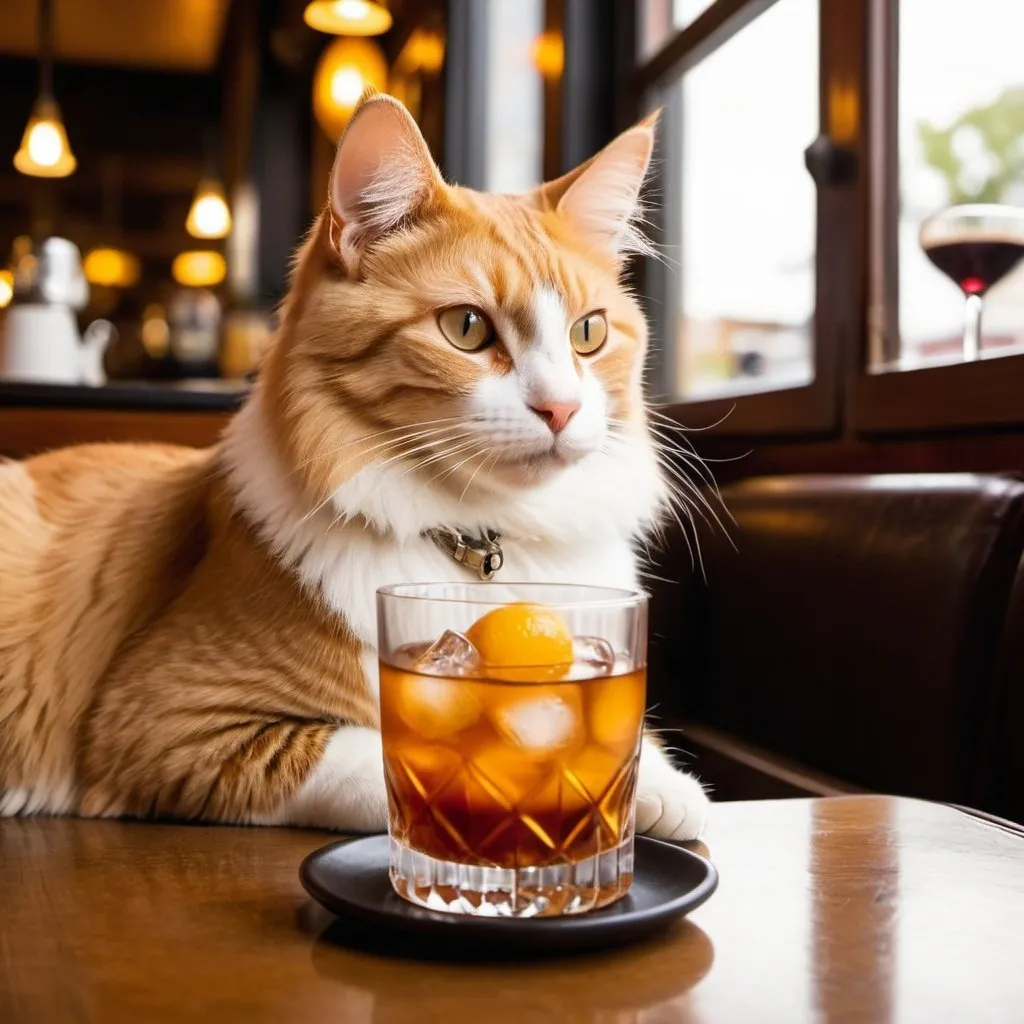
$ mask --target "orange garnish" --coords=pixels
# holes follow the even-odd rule
[[[562,617],[554,610],[543,605],[521,602],[501,606],[488,613],[471,626],[466,635],[479,653],[489,672],[501,679],[526,682],[545,682],[563,678],[568,672],[573,660],[573,638]]]

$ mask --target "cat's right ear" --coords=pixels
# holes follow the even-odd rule
[[[331,175],[329,197],[333,223],[331,237],[337,256],[351,273],[357,267],[361,252],[369,245],[412,218],[444,184],[420,131],[409,113],[398,101],[388,96],[377,94],[365,99],[354,113],[339,143]]]

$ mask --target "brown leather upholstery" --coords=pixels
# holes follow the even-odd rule
[[[1024,544],[1024,484],[1012,478],[966,475],[867,476],[832,476],[752,480],[724,489],[723,496],[737,523],[732,533],[738,552],[704,538],[707,585],[694,585],[685,548],[675,542],[661,574],[691,583],[657,585],[653,611],[652,696],[677,715],[689,716],[859,786],[967,803],[978,796],[973,781],[986,709],[990,706],[995,653],[1013,578]],[[1024,648],[1021,644],[1018,679],[1024,680]]]
[[[972,798],[975,805],[1014,821],[1024,823],[1024,561],[1018,567],[999,647],[992,698],[979,753],[979,769]]]

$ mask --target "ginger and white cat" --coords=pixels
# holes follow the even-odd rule
[[[385,583],[466,579],[466,572],[425,535],[437,527],[500,531],[505,558],[501,579],[637,586],[636,544],[665,511],[667,492],[650,436],[641,385],[647,330],[637,302],[618,280],[624,255],[644,243],[632,226],[653,143],[653,123],[639,123],[578,170],[527,195],[491,196],[444,184],[411,117],[392,99],[375,95],[361,104],[338,148],[327,206],[299,253],[278,331],[252,393],[217,447],[207,450],[141,445],[83,446],[0,466],[0,814],[69,813],[287,824],[370,831],[387,827],[376,695],[374,592]],[[675,769],[657,745],[644,740],[636,821],[641,831],[678,840],[697,836],[709,803],[697,779]]]

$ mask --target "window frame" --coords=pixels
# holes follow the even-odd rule
[[[666,401],[668,413],[691,426],[711,426],[719,434],[835,434],[840,427],[843,352],[858,346],[861,246],[860,176],[842,182],[817,179],[816,298],[811,345],[814,379],[803,386],[701,401]],[[856,152],[862,136],[862,118],[859,114],[851,121],[848,112],[829,100],[831,95],[859,96],[862,79],[858,45],[864,22],[860,0],[819,0],[819,145],[843,146]],[[632,85],[640,109],[656,89],[673,83],[768,10],[778,0],[717,0],[635,70]],[[654,389],[666,396],[673,373],[674,343],[661,304],[652,304],[652,346],[655,352]],[[668,219],[681,214],[674,193],[657,168],[653,186],[664,199],[659,226],[663,236]],[[670,308],[667,274],[655,264],[648,267],[648,282],[664,296],[664,308]],[[682,115],[670,103],[665,118],[671,124]],[[665,132],[663,136],[671,146],[680,133]],[[679,167],[679,161],[670,154],[665,164]]]
[[[869,32],[865,63],[877,72],[869,77],[868,104],[871,116],[866,141],[869,188],[866,214],[870,281],[865,303],[867,345],[852,380],[850,417],[852,429],[858,434],[897,433],[1021,425],[1024,421],[1024,353],[996,355],[973,362],[955,362],[937,366],[906,369],[872,370],[877,363],[894,360],[899,356],[898,198],[899,176],[898,120],[899,54],[899,0],[869,0],[867,7]]]
[[[711,433],[730,436],[882,438],[981,429],[1008,429],[1024,425],[1024,354],[995,355],[976,362],[880,371],[872,367],[898,357],[898,49],[899,0],[820,0],[821,137],[826,143],[840,144],[855,165],[855,174],[844,184],[818,184],[817,295],[812,346],[816,376],[809,386],[699,402],[666,401],[665,410],[686,425],[711,427]],[[777,0],[718,0],[691,23],[672,34],[650,58],[634,68],[631,84],[637,115],[653,88],[679,76],[751,23]],[[651,305],[654,391],[667,393],[672,354],[664,350],[669,339],[660,305]],[[844,101],[857,109],[855,130],[836,140]],[[663,217],[673,216],[673,191],[658,179],[653,183],[664,200]],[[649,286],[665,288],[664,271],[653,265],[645,269]]]

